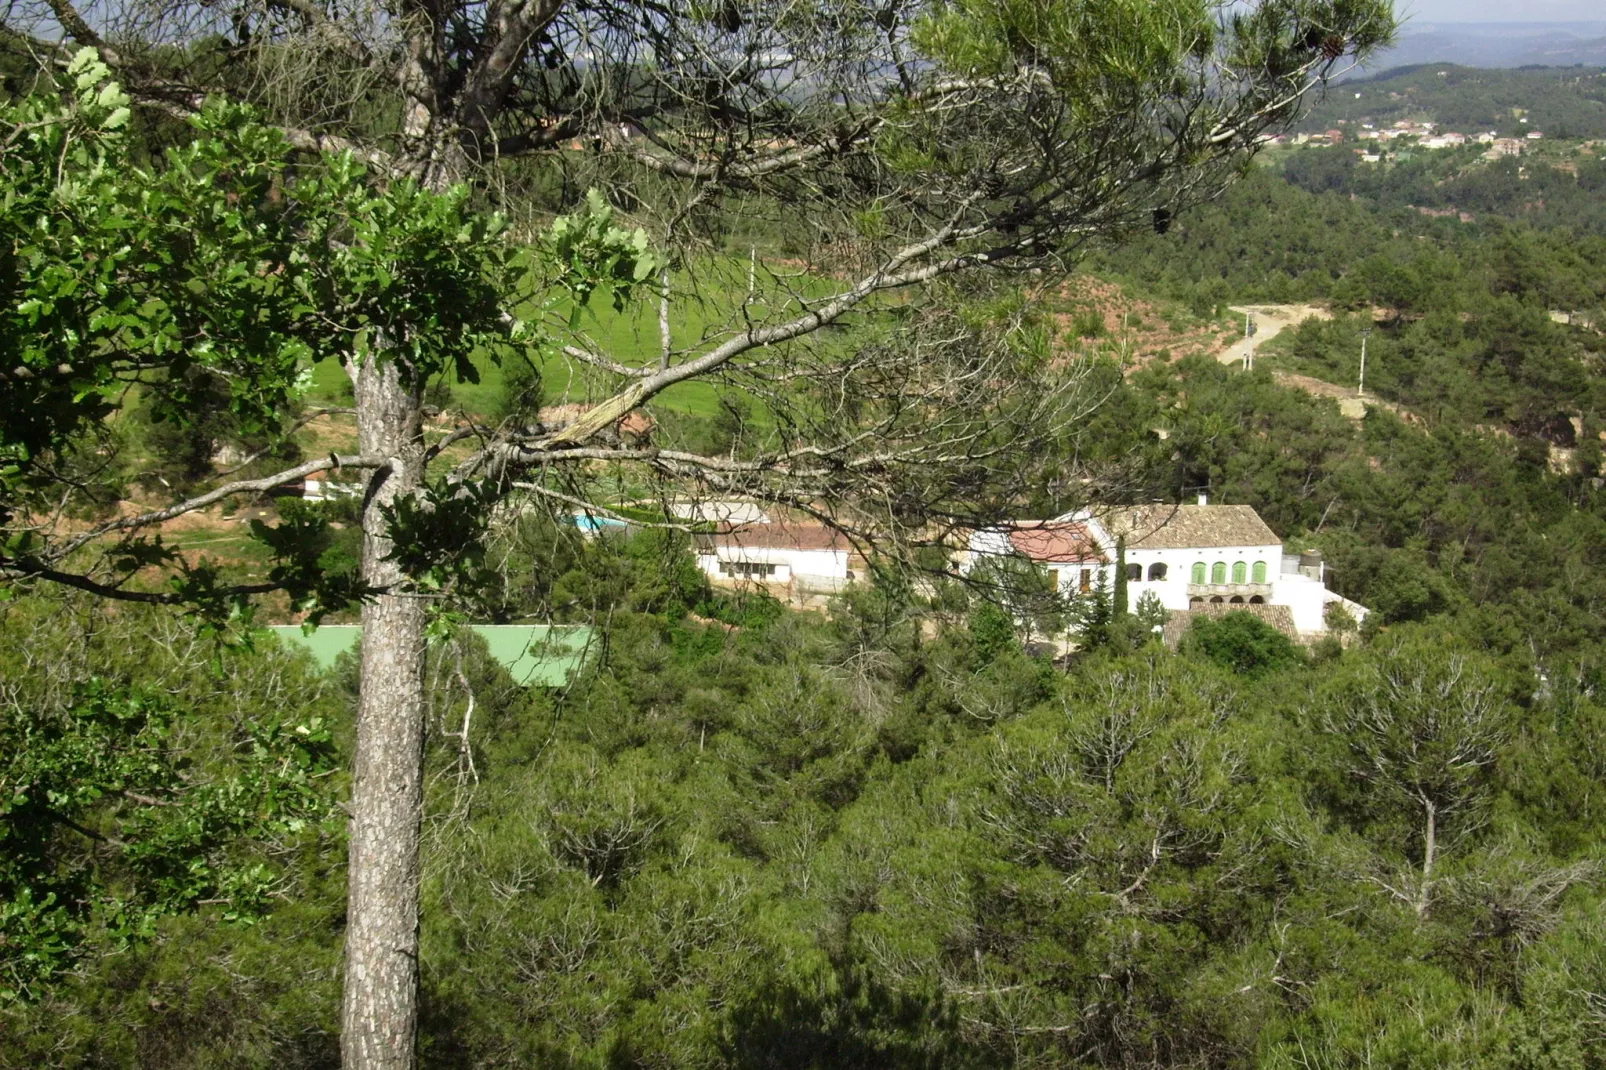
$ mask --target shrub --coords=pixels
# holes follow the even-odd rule
[[[1184,652],[1201,656],[1243,676],[1257,678],[1278,670],[1302,664],[1305,659],[1303,652],[1284,634],[1258,617],[1243,611],[1234,611],[1217,619],[1203,618],[1194,621],[1183,640],[1182,648]]]

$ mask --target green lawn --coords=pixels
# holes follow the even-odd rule
[[[747,261],[727,259],[711,262],[694,276],[683,271],[673,279],[671,339],[676,350],[691,347],[711,336],[728,311],[739,306],[745,293]],[[595,349],[624,364],[639,365],[657,361],[660,347],[657,301],[646,295],[620,312],[599,296],[582,314],[577,333]],[[557,354],[541,361],[545,404],[593,401],[612,385],[610,377]],[[454,402],[466,411],[478,414],[494,413],[503,394],[504,370],[488,358],[475,360],[480,382],[461,382],[450,385]],[[690,382],[671,388],[653,402],[656,406],[698,417],[712,417],[719,409],[720,387],[708,382]],[[315,366],[310,400],[315,404],[336,405],[350,402],[346,372],[332,360]],[[760,301],[751,306],[750,316],[757,321],[798,314],[802,307],[790,300],[773,311]],[[825,278],[794,279],[794,284],[810,298],[826,294],[836,285]],[[552,327],[561,332],[567,306],[555,310]],[[525,309],[525,315],[536,315],[536,309]]]

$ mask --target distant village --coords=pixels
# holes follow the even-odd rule
[[[1353,143],[1362,162],[1374,164],[1399,157],[1410,150],[1434,150],[1457,149],[1472,143],[1488,146],[1481,156],[1491,161],[1510,156],[1521,156],[1527,146],[1544,138],[1542,131],[1530,130],[1521,137],[1500,137],[1494,130],[1469,134],[1453,131],[1440,131],[1433,121],[1402,120],[1381,128],[1369,122],[1362,122],[1358,130],[1348,132],[1333,128],[1324,132],[1263,136],[1262,143],[1273,146],[1335,147]]]

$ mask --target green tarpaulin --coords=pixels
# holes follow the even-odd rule
[[[486,640],[490,655],[507,668],[513,678],[523,685],[562,686],[584,663],[592,637],[592,628],[582,625],[474,625],[471,630]],[[355,648],[362,631],[359,625],[325,625],[305,635],[299,625],[273,626],[268,629],[285,642],[297,645],[309,651],[322,669],[332,666],[339,654]]]

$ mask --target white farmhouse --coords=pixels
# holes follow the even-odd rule
[[[1325,588],[1325,566],[1318,554],[1286,555],[1282,542],[1249,505],[1209,505],[1203,495],[1195,505],[1147,505],[1068,514],[1049,521],[1026,521],[1001,529],[974,532],[970,540],[971,562],[979,555],[1018,553],[1047,566],[1066,595],[1089,591],[1100,581],[1113,586],[1117,559],[1124,556],[1129,607],[1147,592],[1153,592],[1174,615],[1198,611],[1214,615],[1239,605],[1309,640],[1326,633],[1328,607],[1337,602],[1359,624],[1369,610]],[[1280,607],[1276,612],[1251,607]]]
[[[721,524],[717,531],[696,536],[698,565],[714,581],[748,581],[791,586],[819,592],[838,590],[854,577],[854,551],[847,538],[835,530],[817,523],[801,523],[783,519],[749,524]]]

